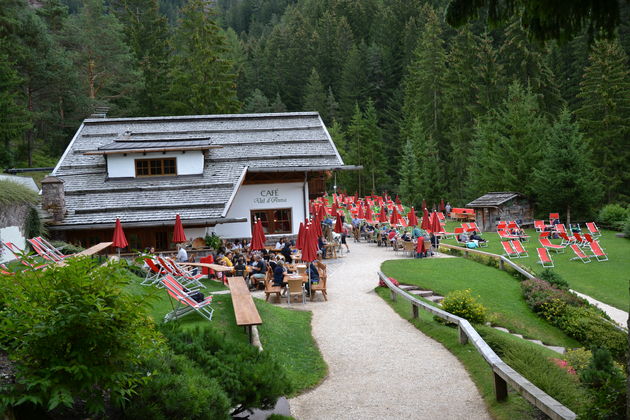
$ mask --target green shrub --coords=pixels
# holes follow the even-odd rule
[[[573,294],[569,292],[556,288],[546,281],[541,279],[529,279],[521,282],[524,297],[529,307],[536,313],[549,313],[552,305],[559,306],[561,302],[568,305],[577,306],[582,305],[584,301]]]
[[[209,376],[192,361],[181,355],[176,355],[170,350],[159,357],[152,360],[146,366],[151,375],[147,383],[125,408],[124,412],[126,419],[142,419],[165,420],[185,418],[190,419],[229,419],[230,400],[216,379]]]
[[[555,271],[547,268],[540,273],[539,278],[546,281],[557,288],[563,290],[568,290],[569,286],[568,282],[559,274]]]
[[[610,352],[606,349],[600,348],[596,348],[593,352],[591,360],[588,367],[582,371],[580,378],[583,384],[591,391],[592,397],[592,403],[589,407],[586,414],[586,418],[593,419],[618,419],[625,418],[626,411],[625,378],[623,372],[614,365]]]
[[[59,406],[70,407],[80,399],[87,413],[103,412],[107,400],[118,406],[133,393],[136,388],[147,379],[141,368],[143,362],[162,347],[162,340],[142,304],[143,297],[126,293],[125,288],[129,283],[125,269],[114,263],[101,266],[86,258],[75,258],[67,261],[67,265],[51,267],[44,271],[22,271],[14,276],[0,278],[0,348],[8,354],[16,369],[16,383],[4,386],[0,391],[0,412],[9,407],[26,403],[52,410]]]
[[[473,323],[482,323],[485,321],[487,312],[486,308],[473,297],[470,288],[465,290],[456,290],[448,293],[442,302],[442,308],[446,311],[463,318]]]
[[[218,250],[221,245],[222,242],[220,237],[218,236],[213,232],[212,235],[207,235],[203,238],[207,246],[216,250]]]
[[[38,193],[30,189],[19,183],[7,180],[0,180],[0,204],[12,204],[17,203],[36,204],[39,198]]]
[[[84,250],[85,248],[61,241],[59,241],[55,240],[50,242],[55,248],[59,249],[62,253],[67,254],[75,254]]]
[[[630,218],[627,218],[625,222],[623,231],[624,235],[625,238],[630,240]]]
[[[592,356],[592,352],[584,348],[578,348],[573,350],[569,349],[565,354],[565,359],[570,366],[579,374],[585,369],[589,366]]]
[[[622,230],[624,226],[625,222],[630,216],[630,211],[626,208],[618,204],[608,204],[601,209],[599,213],[598,220],[601,224],[616,230]]]
[[[268,352],[261,352],[255,347],[248,344],[233,342],[226,342],[225,337],[217,333],[210,327],[187,330],[181,330],[173,328],[167,325],[161,329],[168,339],[169,345],[175,353],[185,356],[191,360],[208,376],[216,379],[226,393],[233,407],[237,407],[235,414],[247,408],[260,408],[267,409],[274,406],[278,398],[290,391],[290,385],[284,369],[273,359],[273,355]]]

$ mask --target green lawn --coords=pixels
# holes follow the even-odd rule
[[[585,264],[578,260],[570,261],[575,256],[569,247],[564,253],[557,254],[551,250],[551,256],[555,266],[554,270],[558,273],[569,283],[571,288],[625,311],[629,311],[630,297],[629,289],[630,281],[630,240],[616,237],[614,231],[602,231],[600,242],[609,258],[607,262],[598,262],[593,259],[591,263]],[[527,233],[532,238],[523,244],[529,253],[529,257],[514,259],[517,263],[530,268],[538,274],[543,269],[537,262],[536,248],[541,246],[537,239],[539,234],[530,228]],[[503,251],[498,234],[491,232],[483,233],[483,237],[489,240],[489,246],[480,250],[502,255]],[[450,221],[447,225],[448,232],[460,225]],[[442,242],[456,245],[454,238]],[[552,240],[553,243],[560,243],[560,240]]]
[[[311,313],[306,311],[300,311],[281,308],[258,299],[254,300],[264,324],[258,328],[264,351],[270,352],[285,367],[287,374],[291,381],[292,391],[291,395],[295,395],[317,385],[325,376],[327,372],[327,367],[311,334]],[[223,333],[227,339],[248,343],[248,337],[242,328],[236,325],[230,294],[219,294],[214,296],[212,305],[215,309],[211,323],[197,314],[191,314],[184,317],[179,321],[183,328],[191,328],[201,325],[209,324]],[[165,314],[172,310],[171,302],[168,298],[165,289],[141,286],[136,282],[131,286],[134,293],[141,293],[146,296],[146,301],[150,308],[150,313],[157,322],[161,322]],[[206,295],[211,291],[223,290],[228,289],[217,281],[205,280],[209,288],[201,291]]]
[[[402,283],[413,284],[426,289],[432,290],[443,296],[452,290],[471,289],[474,295],[479,297],[479,301],[487,307],[490,313],[490,320],[495,324],[524,335],[525,337],[542,340],[546,344],[568,347],[580,347],[579,343],[537,316],[532,312],[523,299],[519,280],[500,270],[472,261],[461,258],[449,258],[433,259],[422,259],[392,260],[383,263],[382,270],[387,275],[395,278]]]

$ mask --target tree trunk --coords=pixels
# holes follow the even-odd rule
[[[34,139],[34,124],[29,129],[26,134],[27,148],[27,163],[28,167],[32,167],[32,150]],[[32,116],[34,106],[33,105],[33,90],[30,84],[27,88],[28,109]]]
[[[570,205],[567,205],[567,226],[570,230],[571,222]]]

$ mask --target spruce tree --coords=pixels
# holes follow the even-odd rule
[[[630,182],[629,176],[630,168],[630,154],[628,146],[630,142],[630,74],[627,56],[617,41],[597,41],[593,46],[589,59],[589,66],[585,69],[579,92],[580,107],[577,111],[579,122],[591,144],[595,165],[602,169],[605,192],[605,197],[608,202],[620,199],[628,200],[627,186]]]
[[[591,152],[576,123],[572,121],[572,116],[568,108],[563,108],[557,122],[548,130],[545,136],[545,152],[540,163],[540,167],[534,173],[534,184],[539,207],[545,211],[549,210],[566,209],[566,218],[569,225],[572,215],[585,218],[591,215],[590,212],[603,196],[602,184],[591,158]]]
[[[346,164],[359,165],[363,165],[364,149],[364,145],[365,131],[363,118],[363,114],[357,102],[355,104],[351,120],[347,127],[345,139],[345,158]],[[348,186],[349,190],[356,189],[360,196],[367,192],[363,185],[364,181],[364,174],[366,171],[364,166],[364,170],[355,171],[353,183]]]
[[[473,148],[469,165],[470,195],[479,195],[491,191],[511,191],[520,192],[531,197],[536,193],[531,174],[537,168],[544,151],[542,140],[548,129],[548,122],[540,110],[536,96],[528,89],[523,88],[518,81],[509,86],[507,97],[500,106],[481,119],[475,129]]]
[[[377,112],[373,101],[369,99],[366,105],[364,114],[363,129],[364,136],[363,141],[363,159],[366,173],[370,178],[367,183],[368,189],[374,194],[383,190],[388,183],[386,175],[386,170],[388,163],[383,157],[382,149],[383,145],[382,131],[379,126]]]
[[[320,80],[319,75],[315,68],[311,68],[311,73],[306,86],[305,91],[303,110],[308,111],[318,111],[325,121],[328,121],[327,109],[326,102],[327,102],[326,93]]]
[[[425,199],[429,202],[438,202],[443,194],[445,186],[443,180],[444,164],[439,155],[437,142],[431,134],[425,131],[420,119],[416,119],[411,124],[409,132],[409,137],[414,145],[415,152],[417,159],[418,172],[416,182],[417,201]]]
[[[7,55],[0,53],[0,168],[6,168],[14,165],[14,149],[23,135],[24,131],[29,127],[30,121],[29,115],[24,106],[24,98],[19,89],[21,80],[9,59]]]
[[[168,94],[168,111],[173,114],[205,114],[238,112],[240,106],[236,97],[235,75],[232,64],[227,57],[227,51],[225,38],[215,20],[215,12],[204,0],[191,0],[182,10],[182,16],[173,38],[173,48],[175,52],[171,57],[169,76],[171,83]]]
[[[353,45],[343,66],[340,83],[340,111],[342,118],[345,122],[350,122],[356,113],[355,104],[359,103],[363,103],[367,100],[368,84],[364,52],[366,47],[363,43],[358,46]]]
[[[282,99],[279,93],[276,93],[276,95],[274,100],[275,101],[270,104],[270,112],[286,112],[287,108]]]
[[[401,156],[398,160],[400,169],[398,174],[400,178],[400,182],[398,188],[401,196],[406,204],[417,207],[421,200],[418,185],[420,181],[420,172],[418,164],[417,149],[416,141],[417,137],[411,137],[410,135],[407,139],[403,148]]]
[[[242,111],[245,113],[265,113],[271,111],[269,101],[262,91],[256,88],[247,99],[246,97]]]

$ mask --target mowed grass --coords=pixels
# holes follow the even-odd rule
[[[534,314],[523,299],[519,280],[500,270],[462,258],[426,258],[422,259],[391,260],[383,263],[382,269],[385,274],[396,279],[402,283],[416,285],[425,289],[431,290],[443,296],[454,290],[472,289],[473,295],[479,296],[479,301],[489,310],[491,323],[507,328],[513,332],[519,333],[528,338],[538,339],[547,344],[572,348],[579,347],[579,343]]]
[[[629,311],[630,299],[630,240],[614,236],[618,232],[604,230],[599,241],[604,250],[608,255],[609,261],[599,262],[593,259],[591,263],[585,264],[578,260],[570,260],[575,256],[572,250],[567,247],[564,253],[549,252],[556,267],[552,268],[567,281],[572,289],[588,295],[596,299],[625,311]],[[536,248],[541,246],[538,240],[539,233],[529,228],[526,232],[530,237],[529,242],[523,242],[524,246],[529,253],[529,257],[514,259],[515,262],[531,269],[536,273],[540,273],[543,269],[538,262]],[[482,236],[489,241],[487,248],[482,248],[480,250],[500,255],[504,253],[498,234],[494,232],[485,232]],[[460,225],[450,221],[446,226],[449,232]],[[458,245],[454,239],[443,240],[443,243]],[[552,243],[560,244],[561,240],[551,240]],[[589,248],[584,248],[586,254],[590,254]]]
[[[319,384],[327,374],[327,367],[311,334],[311,312],[300,311],[281,308],[258,299],[254,299],[263,323],[258,329],[264,351],[271,353],[284,368],[291,382],[291,397]],[[197,314],[190,314],[178,320],[182,328],[191,328],[210,325],[225,335],[226,339],[248,343],[248,337],[243,328],[236,325],[232,302],[230,294],[215,294],[213,300],[214,313],[211,323]],[[145,296],[150,313],[157,323],[162,322],[164,315],[172,310],[172,303],[165,290],[154,287],[140,286],[139,280],[130,286],[133,292]],[[207,296],[210,292],[228,289],[223,284],[210,280],[203,281],[209,287],[201,291]]]

